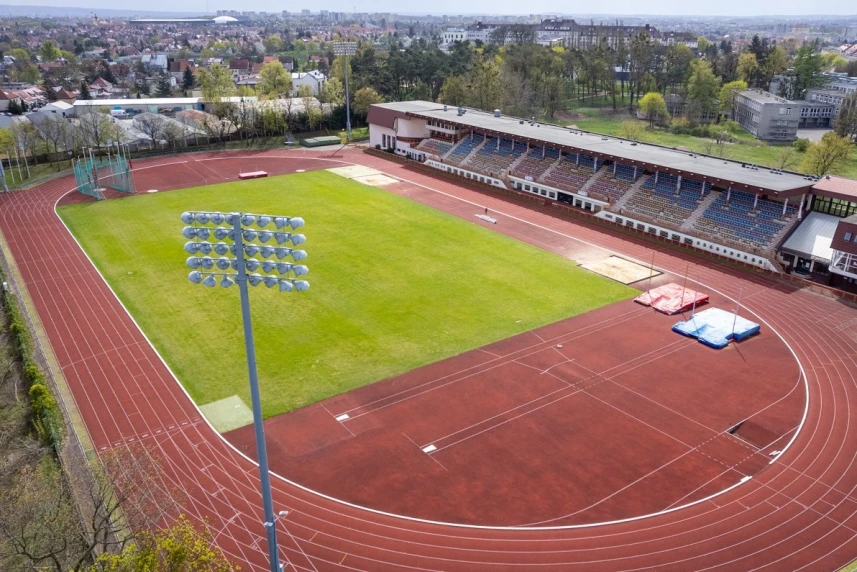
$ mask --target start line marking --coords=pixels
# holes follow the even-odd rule
[[[345,414],[340,415],[336,417],[335,416],[335,420],[342,422],[343,421],[349,419],[349,415],[347,413]]]
[[[437,448],[436,446],[432,444],[427,446],[422,449],[424,453],[430,453],[436,450]]]

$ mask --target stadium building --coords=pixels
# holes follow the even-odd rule
[[[847,290],[857,291],[857,251],[830,248],[841,222],[857,226],[857,180],[829,176],[821,180],[808,175],[742,163],[671,148],[647,144],[506,116],[422,101],[374,104],[368,114],[371,146],[401,155],[452,176],[536,197],[551,207],[583,210],[596,217],[737,262],[774,271],[790,272]],[[845,269],[838,273],[836,263]]]

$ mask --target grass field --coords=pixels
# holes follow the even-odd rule
[[[199,405],[237,395],[250,404],[237,289],[208,288],[188,282],[179,213],[202,209],[296,215],[305,217],[310,287],[306,294],[284,294],[259,286],[251,292],[253,315],[265,416],[271,416],[634,295],[634,290],[578,268],[573,262],[390,193],[325,172],[314,172],[61,207],[60,214]]]

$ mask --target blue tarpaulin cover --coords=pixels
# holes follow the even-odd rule
[[[739,315],[736,320],[735,313],[716,308],[710,308],[701,312],[695,313],[689,320],[676,323],[672,328],[672,330],[686,336],[695,337],[700,342],[711,347],[719,349],[724,347],[732,340],[739,341],[760,332],[760,325],[744,318]]]

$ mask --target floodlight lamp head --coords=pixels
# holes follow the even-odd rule
[[[188,277],[191,282],[195,284],[199,284],[202,280],[202,273],[198,271],[193,271],[189,273]]]
[[[224,220],[225,220],[225,216],[223,213],[215,212],[216,213],[211,213],[211,222],[218,225],[223,224]]]
[[[229,245],[223,242],[219,242],[214,245],[214,251],[219,255],[224,255],[231,250],[230,249]]]
[[[282,292],[289,292],[293,291],[294,287],[294,286],[291,281],[282,279],[284,280],[280,280],[279,285],[279,290]]]
[[[308,274],[308,267],[304,265],[295,265],[292,270],[296,276],[303,276],[307,274]]]
[[[245,266],[248,271],[254,272],[259,269],[260,265],[260,261],[250,258],[252,259],[247,259],[245,262]]]
[[[213,268],[214,264],[214,262],[212,258],[208,256],[206,256],[199,259],[201,265],[204,269],[209,270]]]
[[[260,247],[250,244],[252,245],[247,245],[244,247],[245,253],[249,256],[256,256],[260,251]]]
[[[260,254],[263,258],[267,258],[271,257],[274,253],[275,252],[275,248],[271,246],[262,246],[260,249]]]
[[[183,212],[181,215],[181,221],[188,225],[193,224],[194,220],[194,214],[190,212]]]
[[[224,222],[229,225],[234,225],[234,213],[228,213],[224,214]]]
[[[183,228],[182,233],[183,236],[188,239],[192,239],[197,237],[197,229],[193,227],[187,226]]]
[[[275,226],[277,229],[281,229],[288,225],[289,223],[289,218],[287,217],[278,216],[273,218]]]
[[[217,264],[218,269],[223,270],[229,270],[231,265],[231,259],[224,256],[222,256],[217,259],[216,265]]]
[[[308,257],[306,251],[302,250],[293,250],[291,253],[293,260],[298,261],[304,260]]]
[[[245,241],[250,242],[254,241],[257,237],[258,234],[257,231],[250,229],[246,229],[248,230],[244,230],[242,234]]]
[[[282,259],[288,256],[292,252],[291,249],[290,249],[283,247],[278,247],[274,249],[276,257],[279,259]]]
[[[299,217],[293,217],[289,219],[289,224],[293,230],[301,227],[304,226],[305,222],[303,218]]]
[[[210,220],[210,215],[205,212],[201,212],[196,214],[196,221],[201,224],[207,224]]]
[[[287,274],[292,270],[293,266],[292,264],[288,263],[280,262],[282,263],[277,263],[276,267],[278,272],[281,274]]]
[[[255,217],[254,216],[249,214],[246,214],[241,217],[241,224],[245,226],[249,226],[253,225],[255,221]]]
[[[251,286],[257,286],[262,282],[263,278],[260,274],[256,273],[253,273],[249,275],[248,280]]]
[[[257,217],[257,221],[256,222],[259,227],[262,228],[266,227],[270,223],[272,219],[270,216],[265,215],[261,215]]]
[[[233,285],[234,281],[231,277],[224,275],[221,280],[220,284],[222,288],[227,288]]]
[[[258,232],[258,238],[260,242],[265,243],[269,241],[273,236],[272,232],[265,230],[263,230]]]
[[[200,252],[207,255],[211,253],[212,251],[212,246],[210,243],[206,242],[200,242],[199,245],[199,252]]]
[[[306,242],[306,238],[305,235],[301,234],[292,234],[290,238],[290,242],[294,245],[297,246]]]
[[[275,237],[277,244],[282,244],[286,243],[289,239],[291,235],[289,233],[277,232],[279,233],[275,233]]]
[[[192,269],[196,269],[200,267],[201,263],[201,262],[200,258],[192,256],[187,258],[186,263],[187,266]]]
[[[273,272],[276,268],[277,264],[273,261],[272,261],[267,260],[262,262],[262,269],[265,273],[269,273]]]
[[[196,229],[196,236],[202,240],[206,240],[210,237],[211,233],[210,229],[205,227],[199,227],[197,228]]]
[[[310,282],[303,280],[298,280],[294,282],[295,287],[298,292],[303,292],[308,290],[310,286]]]
[[[223,240],[226,238],[234,239],[234,232],[230,229],[224,227],[218,226],[214,231],[214,235],[217,240]]]
[[[265,276],[263,280],[266,287],[271,288],[275,286],[279,283],[279,279],[277,277],[273,276]]]
[[[191,241],[185,243],[184,248],[185,251],[190,254],[196,254],[199,250],[199,244],[195,242]]]
[[[212,287],[216,286],[217,282],[214,275],[213,274],[209,274],[203,281],[203,285],[207,287]]]

